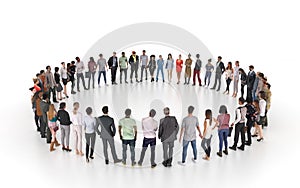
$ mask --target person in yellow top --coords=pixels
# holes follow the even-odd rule
[[[185,64],[186,65],[185,72],[185,83],[183,83],[188,85],[190,81],[191,75],[191,67],[192,63],[191,54],[188,54],[188,59],[186,59]]]

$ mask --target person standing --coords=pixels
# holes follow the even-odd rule
[[[158,138],[162,140],[161,141],[163,146],[163,160],[162,164],[166,167],[170,167],[172,166],[173,154],[174,142],[177,138],[177,135],[179,130],[179,126],[177,120],[175,116],[170,116],[170,110],[167,106],[164,110],[165,117],[160,120],[160,123],[158,133]]]
[[[108,106],[104,106],[102,109],[103,115],[97,118],[98,121],[96,131],[99,136],[100,134],[100,138],[102,138],[103,145],[103,149],[105,160],[105,164],[109,164],[108,153],[107,151],[108,147],[108,143],[110,146],[112,155],[114,162],[114,163],[118,163],[122,161],[123,160],[118,159],[115,148],[114,137],[116,134],[116,129],[114,121],[114,119],[109,116],[108,113]],[[100,124],[101,132],[100,132],[98,128]]]
[[[58,100],[62,100],[62,92],[63,88],[60,82],[60,80],[59,67],[55,67],[54,79],[55,81],[57,94]]]
[[[95,74],[97,69],[97,65],[93,57],[90,57],[90,61],[88,63],[88,68],[89,72],[90,76],[89,74],[88,85],[88,89],[90,89],[90,81],[92,78],[92,85],[94,90],[95,86],[95,83],[94,85],[95,79]]]
[[[131,114],[131,109],[126,109],[125,112],[125,118],[122,118],[119,122],[119,132],[120,138],[122,142],[122,156],[123,154],[122,161],[123,165],[126,165],[127,153],[127,145],[131,146],[130,147],[131,157],[131,165],[134,166],[136,165],[135,158],[135,147],[137,136],[137,127],[136,122],[134,119],[130,118]]]
[[[37,99],[38,99],[41,92],[42,91],[36,91],[32,97],[31,99],[32,105],[32,109],[34,113],[34,118],[38,133],[39,131],[40,133],[40,127],[39,120],[40,120],[38,115],[37,112]]]
[[[257,125],[259,136],[260,137],[256,140],[259,142],[263,140],[264,139],[263,135],[263,131],[262,129],[265,124],[266,118],[266,109],[267,105],[266,100],[266,95],[264,91],[260,91],[258,94],[259,102],[259,123],[258,121]]]
[[[232,63],[230,62],[228,62],[228,64],[226,68],[226,89],[223,94],[227,94],[227,95],[229,94],[229,90],[230,84],[233,78],[233,71],[234,71],[232,67]]]
[[[140,56],[141,66],[141,77],[140,82],[142,82],[143,78],[143,73],[145,69],[146,79],[144,80],[147,80],[147,73],[148,61],[148,57],[145,53],[147,52],[144,50],[141,52],[144,53]]]
[[[249,98],[252,102],[254,99],[254,98],[252,94],[253,89],[254,87],[254,83],[256,79],[256,75],[254,71],[254,67],[255,66],[251,65],[249,67],[249,72],[247,78],[247,99]]]
[[[266,96],[266,110],[265,117],[266,115],[265,124],[264,126],[267,127],[268,125],[268,120],[267,116],[268,112],[270,109],[271,103],[271,99],[272,93],[270,89],[271,85],[269,83],[265,83],[263,91],[265,92]]]
[[[222,61],[222,57],[220,56],[218,56],[218,60],[216,64],[216,70],[215,79],[214,86],[210,89],[216,89],[217,83],[217,82],[219,83],[218,87],[216,91],[219,91],[221,87],[221,79],[223,72],[224,74],[225,68],[224,63]]]
[[[125,77],[125,81],[126,85],[128,83],[127,80],[128,63],[128,61],[126,55],[125,57],[125,52],[122,52],[122,56],[119,58],[120,74],[120,84],[122,84],[122,76],[124,72]]]
[[[69,73],[69,80],[71,83],[71,94],[76,94],[75,90],[74,92],[75,84],[75,80],[76,68],[75,61],[71,61],[71,63],[68,71]]]
[[[264,82],[264,74],[260,72],[258,72],[257,75],[258,81],[255,91],[253,91],[254,100],[255,99],[259,98],[258,97],[258,93],[263,90]]]
[[[77,62],[76,64],[77,80],[77,91],[80,92],[80,85],[79,87],[80,80],[81,78],[83,85],[84,89],[87,90],[85,83],[84,73],[83,75],[83,73],[85,69],[83,61],[81,61],[79,57],[77,57],[75,58]]]
[[[110,70],[111,70],[111,79],[112,85],[117,85],[116,80],[116,76],[118,65],[118,59],[116,55],[116,52],[113,52],[113,56],[110,57],[108,61],[108,65]]]
[[[86,110],[86,115],[83,120],[83,124],[85,133],[86,143],[86,160],[87,164],[89,162],[89,158],[91,159],[95,159],[94,158],[93,156],[94,152],[96,137],[96,120],[93,116],[92,118],[92,109],[91,107],[87,107]]]
[[[84,155],[82,151],[82,134],[83,118],[82,113],[78,111],[79,109],[79,104],[78,102],[74,102],[73,105],[73,110],[70,117],[73,127],[73,131],[74,135],[75,145],[76,155],[84,156],[82,155]]]
[[[182,72],[183,60],[181,58],[181,54],[179,54],[179,56],[177,60],[176,61],[176,70],[178,82],[176,83],[179,84],[180,83],[181,73]]]
[[[200,55],[198,54],[196,54],[196,58],[197,58],[194,69],[193,78],[193,86],[195,86],[196,80],[196,75],[199,83],[199,86],[203,86],[202,85],[200,77],[200,74],[202,65],[202,61],[200,59]]]
[[[191,54],[188,54],[188,59],[186,59],[185,64],[186,68],[185,66],[185,81],[184,85],[186,84],[188,85],[190,81],[191,75],[191,67],[192,63]]]
[[[183,144],[182,161],[180,161],[177,163],[184,166],[186,161],[187,151],[189,143],[191,143],[193,149],[193,153],[194,157],[193,156],[192,161],[196,163],[197,161],[197,156],[196,137],[196,130],[197,128],[200,137],[202,140],[202,134],[200,130],[198,118],[194,116],[193,115],[194,108],[193,106],[189,106],[188,109],[188,116],[183,119],[180,133],[179,142],[181,142],[183,136]]]
[[[225,155],[228,155],[228,143],[227,139],[229,132],[229,128],[230,114],[227,113],[227,108],[225,105],[221,105],[219,110],[219,114],[217,118],[218,123],[218,127],[219,145],[219,152],[217,152],[217,155],[220,157],[222,157],[222,154],[223,142],[225,146],[225,150],[223,151]]]
[[[214,118],[212,116],[212,111],[209,109],[208,108],[205,112],[205,118],[204,125],[203,138],[201,144],[201,146],[205,152],[206,155],[202,158],[205,160],[209,160],[210,159],[211,147],[212,133],[213,129],[218,125],[218,121]],[[214,127],[213,124],[213,120],[215,123]]]
[[[241,68],[239,68],[239,72],[241,79],[241,97],[244,98],[244,88],[246,84],[247,86],[247,75],[243,69]]]
[[[41,134],[41,138],[46,138],[45,134],[45,130],[42,131],[42,129],[44,129],[43,125],[41,124],[43,123],[42,116],[41,103],[43,95],[43,93],[44,92],[40,91],[36,93],[37,95],[35,101],[36,115],[35,119],[38,119],[39,125],[37,128],[37,129],[40,133]]]
[[[164,68],[164,61],[161,54],[160,56],[159,54],[159,59],[157,61],[157,69],[156,82],[158,82],[159,71],[160,73],[161,71],[163,82],[165,82],[164,77],[163,66]]]
[[[247,109],[244,105],[245,102],[243,98],[242,97],[238,99],[239,103],[239,107],[237,108],[235,113],[236,113],[235,121],[231,124],[231,127],[235,126],[234,142],[233,146],[229,147],[231,149],[235,151],[236,151],[236,147],[237,148],[243,151],[244,151],[245,141],[245,123],[246,119]],[[239,135],[241,135],[241,140],[242,142],[240,146],[238,148],[237,146],[239,138]]]
[[[100,84],[101,74],[103,74],[104,80],[106,86],[108,85],[107,82],[106,75],[107,63],[105,58],[103,58],[103,54],[99,54],[99,58],[97,62],[97,67],[99,67],[98,80],[98,85],[100,88]]]
[[[156,68],[156,64],[155,55],[151,55],[150,58],[150,60],[148,66],[151,78],[151,82],[154,82],[154,72]]]
[[[234,85],[233,87],[234,89],[232,97],[236,97],[238,92],[238,88],[239,76],[239,61],[236,61],[235,64],[233,76],[233,81]]]
[[[151,109],[149,113],[149,117],[147,117],[142,119],[142,128],[144,136],[141,154],[140,156],[140,160],[138,161],[138,165],[141,166],[143,162],[146,150],[147,150],[148,145],[150,145],[151,151],[151,156],[150,160],[151,164],[151,168],[153,168],[157,166],[157,165],[155,162],[155,156],[156,138],[156,132],[158,128],[158,122],[155,120],[154,119],[156,112],[154,109]]]
[[[44,133],[44,137],[46,132],[46,141],[49,145],[50,144],[52,139],[50,130],[48,126],[48,119],[47,114],[49,110],[50,102],[49,98],[47,93],[44,93],[43,96],[43,101],[42,99],[40,103],[40,107],[42,114],[41,128],[41,133]]]
[[[172,74],[174,66],[174,61],[171,54],[168,54],[168,57],[166,63],[166,67],[168,74],[168,82],[171,83],[172,78]]]
[[[47,112],[48,120],[48,126],[50,130],[52,137],[51,143],[50,146],[50,152],[54,151],[55,150],[54,145],[57,147],[60,146],[60,145],[57,140],[56,137],[56,133],[58,129],[57,122],[56,124],[57,120],[57,113],[55,108],[53,104],[50,104],[48,114]]]
[[[132,79],[133,75],[134,72],[135,74],[136,81],[137,83],[139,82],[138,79],[138,74],[139,60],[139,56],[135,54],[137,53],[134,51],[132,51],[132,54],[129,59],[129,63],[131,66],[131,71],[130,75],[131,83],[133,83]]]
[[[247,134],[247,141],[245,141],[245,145],[250,146],[252,144],[251,131],[251,130],[255,123],[255,113],[256,111],[254,106],[253,105],[251,100],[249,99],[247,99],[247,105],[246,103],[247,112],[246,116],[247,120],[246,126]]]
[[[65,110],[66,108],[66,104],[65,102],[61,102],[59,108],[57,115],[58,121],[60,122],[61,136],[62,150],[65,151],[71,152],[72,151],[69,147],[70,128],[70,126],[72,123],[70,119],[69,113]],[[66,139],[66,143],[65,141]]]
[[[45,84],[48,91],[49,100],[51,97],[51,92],[53,97],[53,101],[54,103],[58,103],[58,101],[56,99],[56,84],[54,78],[54,77],[51,71],[51,67],[49,66],[46,67],[45,80]]]
[[[208,62],[205,66],[206,71],[205,76],[205,80],[204,80],[206,88],[207,87],[209,87],[211,76],[212,73],[214,69],[214,67],[211,63],[212,60],[210,59],[208,59]]]

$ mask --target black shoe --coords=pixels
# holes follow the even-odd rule
[[[167,160],[167,166],[170,167],[172,166],[172,158],[171,158]]]
[[[78,92],[80,92],[79,88],[77,91]]]
[[[256,134],[252,135],[250,136],[252,137],[258,137],[258,135]]]
[[[85,90],[89,90],[91,88],[84,88]]]
[[[244,151],[244,146],[238,146],[240,147],[236,147],[239,149],[243,151]]]
[[[108,165],[109,164],[109,160],[105,160],[105,164]]]
[[[56,103],[60,103],[56,100],[52,102]]]
[[[132,167],[136,165],[136,162],[132,162],[131,166],[132,164]]]
[[[76,92],[75,91],[71,91],[71,94],[76,94]]]
[[[217,92],[221,90],[219,89],[215,91],[217,91]]]
[[[37,132],[40,132],[40,127],[37,127]]]
[[[222,157],[222,152],[220,151],[216,153],[218,154],[217,155],[220,157]]]
[[[228,150],[226,149],[222,152],[226,155],[228,155]]]
[[[120,159],[118,159],[113,162],[115,163],[119,163],[123,161]]]
[[[49,144],[51,143],[51,139],[49,142],[47,139],[46,143]]]
[[[262,137],[262,138],[256,140],[259,142],[263,140],[265,138]]]
[[[168,161],[163,161],[162,163],[164,167],[168,167],[167,162]]]
[[[90,159],[94,159],[94,157],[92,156],[89,157]]]
[[[89,158],[86,158],[86,162],[89,163]]]
[[[245,145],[250,146],[251,146],[251,143],[249,142],[245,142]]]
[[[192,84],[192,86],[195,86],[195,84]]]
[[[210,88],[211,90],[215,90],[215,88]]]
[[[235,151],[236,151],[236,147],[232,146],[230,147],[228,148]]]
[[[142,80],[139,81],[142,82]]]
[[[41,135],[41,138],[46,138],[46,136],[45,135]]]
[[[139,160],[138,165],[138,166],[142,166],[142,164]]]
[[[155,168],[157,165],[158,164],[154,164],[150,166],[152,167],[150,168]]]

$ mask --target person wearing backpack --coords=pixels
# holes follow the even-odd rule
[[[243,151],[244,150],[245,140],[245,125],[247,109],[244,105],[245,101],[241,96],[239,99],[239,106],[236,110],[236,116],[235,120],[231,125],[232,128],[235,125],[234,143],[233,146],[229,147],[231,149],[235,151],[236,149],[237,148]],[[241,134],[241,138],[242,142],[241,146],[237,147],[238,142],[239,138],[239,134]]]

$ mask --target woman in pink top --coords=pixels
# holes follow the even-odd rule
[[[177,84],[181,83],[180,82],[180,79],[182,70],[183,60],[181,59],[181,55],[179,55],[179,59],[176,60],[176,71],[178,80]]]
[[[227,113],[227,108],[225,105],[221,105],[219,111],[220,114],[218,115],[217,120],[219,123],[218,122],[218,127],[219,145],[219,152],[217,152],[217,155],[221,157],[222,157],[222,153],[223,141],[225,146],[224,154],[228,155],[228,144],[227,139],[229,132],[229,128],[230,114]]]
[[[94,84],[95,79],[94,79],[97,67],[97,65],[93,57],[90,57],[90,61],[88,63],[89,74],[88,85],[88,89],[90,89],[90,81],[92,78],[92,82],[93,90],[95,85]]]

